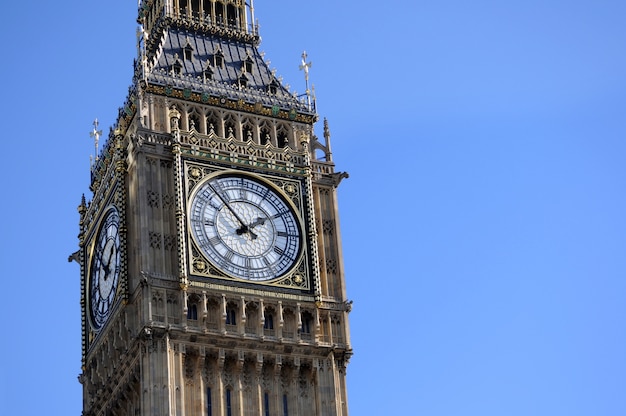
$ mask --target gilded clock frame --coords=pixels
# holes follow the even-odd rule
[[[217,280],[221,283],[228,282],[241,286],[245,285],[294,289],[300,291],[309,291],[313,289],[312,276],[309,264],[310,255],[309,251],[307,211],[304,198],[305,192],[304,178],[280,176],[264,172],[256,172],[239,169],[230,169],[226,167],[212,166],[191,160],[183,160],[185,198],[185,212],[188,216],[192,197],[195,193],[195,189],[213,176],[227,174],[247,176],[267,184],[287,202],[292,209],[302,233],[300,254],[289,271],[277,279],[262,281],[247,280],[230,276],[214,266],[197,245],[187,220],[185,224],[186,229],[188,274],[191,279],[210,280]]]

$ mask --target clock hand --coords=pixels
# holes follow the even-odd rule
[[[249,233],[252,239],[256,239],[258,236],[248,228],[248,227],[235,211],[215,188],[210,182],[208,185],[234,216],[241,225],[241,227],[236,230],[237,235],[241,235],[245,233]]]
[[[248,229],[254,228],[255,226],[259,225],[263,225],[267,219],[267,218],[256,217],[258,218],[252,223],[248,225]]]
[[[113,258],[115,251],[115,246],[116,245],[112,244],[108,254],[109,254],[108,259],[108,260],[105,267],[104,265],[105,271],[104,281],[105,279],[106,281],[110,273],[111,267],[110,268],[112,260],[113,262]]]

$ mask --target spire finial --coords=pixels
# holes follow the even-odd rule
[[[93,168],[94,163],[98,161],[99,157],[98,156],[98,147],[99,139],[102,134],[102,130],[98,130],[99,123],[97,118],[96,118],[93,123],[94,128],[90,133],[90,137],[94,138],[95,150],[95,156],[91,157],[90,160],[91,168]]]
[[[306,89],[305,93],[306,93],[309,110],[311,109],[311,94],[310,92],[308,83],[309,79],[309,69],[312,65],[312,62],[306,62],[308,56],[305,50],[302,54],[301,56],[302,58],[302,62],[299,68],[299,69],[304,71],[305,77],[305,83]]]

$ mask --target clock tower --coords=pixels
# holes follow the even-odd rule
[[[308,64],[304,53],[301,68],[305,72],[307,91],[301,97],[289,91],[275,75],[258,50],[260,41],[252,0],[142,0],[138,10],[138,56],[134,64],[133,82],[114,126],[99,150],[97,122],[94,131],[97,154],[91,165],[91,198],[83,198],[79,207],[80,218],[79,251],[72,256],[81,266],[82,355],[83,415],[278,416],[347,416],[346,366],[351,355],[348,316],[351,306],[346,296],[338,219],[337,186],[347,175],[334,169],[327,121],[322,122],[323,139],[315,135],[315,100],[308,88]]]

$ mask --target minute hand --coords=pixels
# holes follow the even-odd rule
[[[240,223],[241,227],[236,230],[237,235],[241,235],[247,232],[249,233],[252,239],[256,239],[257,235],[251,231],[248,227],[235,211],[228,203],[224,197],[209,183],[208,184],[209,186],[218,197],[224,204],[237,220]]]

